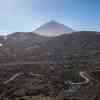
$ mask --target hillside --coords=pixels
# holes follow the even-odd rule
[[[74,32],[71,34],[64,34],[59,36],[53,37],[49,37],[41,36],[31,32],[27,33],[26,33],[18,32],[20,33],[15,33],[7,36],[7,39],[2,41],[2,38],[1,41],[3,44],[4,45],[0,48],[1,52],[1,56],[2,55],[9,57],[13,60],[13,59],[18,60],[18,59],[23,60],[34,60],[32,61],[41,60],[52,60],[56,61],[58,60],[63,61],[67,59],[66,57],[71,56],[83,56],[83,58],[84,60],[84,57],[89,56],[90,59],[94,59],[99,57],[99,55],[96,56],[97,53],[99,53],[100,45],[100,36],[99,32]]]
[[[98,69],[100,69],[100,34],[99,32],[95,32],[87,31],[89,32],[83,31],[85,32],[74,32],[70,34],[64,34],[59,36],[53,37],[49,37],[41,36],[31,32],[25,32],[27,33],[20,32],[12,34],[7,36],[7,40],[1,37],[0,42],[1,40],[2,45],[0,48],[0,74],[1,86],[5,87],[0,91],[5,91],[5,88],[7,89],[6,92],[7,91],[6,95],[10,96],[11,98],[14,97],[18,96],[19,97],[28,95],[29,96],[35,95],[34,96],[42,94],[42,95],[51,96],[59,95],[63,92],[63,88],[65,88],[64,83],[65,79],[68,80],[76,82],[80,82],[80,78],[78,73],[81,71],[85,71],[88,75],[91,75],[91,72],[95,72]],[[88,96],[90,95],[91,98],[98,95],[95,94],[99,92],[100,85],[94,80],[89,77],[91,79],[90,83],[83,86],[71,86],[74,88],[78,89],[75,93],[71,94],[71,97],[78,97],[78,95],[75,95],[79,93],[80,97],[82,96],[85,98],[87,97],[87,99],[85,100],[89,100]],[[65,92],[66,97],[70,96],[70,92],[67,91],[67,95]],[[4,84],[2,83],[6,81],[7,81],[7,79],[9,84]],[[9,83],[9,80],[13,79],[13,78],[15,79],[10,82],[12,83]],[[91,95],[91,91],[93,92],[93,95]],[[22,73],[21,75],[18,73]],[[91,87],[91,89],[87,88]],[[33,63],[36,62],[38,63]],[[69,86],[70,88],[70,83]]]

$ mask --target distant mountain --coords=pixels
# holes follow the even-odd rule
[[[52,49],[52,47],[56,48],[56,47],[61,49],[68,48],[68,49],[75,48],[81,49],[82,48],[100,48],[100,36],[99,32],[83,31],[79,31],[81,32],[74,32],[71,34],[64,34],[59,36],[53,37],[47,37],[36,34],[32,32],[17,32],[7,36],[7,39],[3,41],[7,44],[15,46],[13,47],[22,48],[33,47],[37,45],[41,46],[39,47],[43,46],[47,48],[48,47]]]
[[[33,31],[35,33],[46,36],[56,36],[66,33],[71,33],[75,31],[69,27],[64,25],[65,24],[61,24],[55,21],[51,21],[49,22],[48,22],[40,26],[40,27]]]
[[[32,32],[17,32],[10,35],[8,35],[6,40],[3,40],[5,44],[9,46],[13,46],[17,48],[29,48],[40,47],[45,46],[42,48],[50,48],[48,49],[57,48],[64,49],[64,48],[68,49],[66,48],[70,49],[79,48],[77,49],[86,48],[100,48],[100,36],[99,32],[84,31],[82,32],[74,32],[71,34],[64,34],[59,36],[53,37],[47,37],[36,34]],[[2,41],[2,36],[1,38],[1,43]]]
[[[3,45],[0,49],[1,54],[0,55],[5,55],[3,56],[9,57],[12,59],[14,58],[16,60],[35,60],[47,60],[60,61],[68,61],[66,60],[67,58],[65,57],[69,57],[73,55],[77,56],[77,54],[81,60],[80,56],[81,57],[82,56],[88,55],[90,60],[91,57],[92,59],[95,54],[95,53],[99,52],[100,48],[100,33],[98,32],[84,31],[82,32],[74,32],[71,34],[64,34],[59,36],[53,37],[47,37],[35,34],[36,33],[30,32],[20,32],[14,33],[10,35],[8,35],[6,40],[4,40]],[[1,57],[1,62],[2,60],[2,58],[4,57]],[[99,55],[100,54],[96,55],[99,56]]]

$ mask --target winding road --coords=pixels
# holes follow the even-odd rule
[[[39,64],[58,64],[56,62],[52,61],[24,61],[20,62],[12,62],[4,63],[0,63],[0,66],[8,66],[21,65],[25,65],[26,63],[26,65]],[[7,84],[17,78],[18,76],[23,75],[25,74],[21,72],[19,72],[17,73],[12,76],[7,80],[2,83]],[[31,73],[28,74],[31,76],[36,76],[39,77],[44,75],[39,74],[35,74],[31,72]]]
[[[3,82],[5,85],[6,85],[14,80],[18,77],[22,75],[24,75],[24,73],[20,72],[17,73],[12,76],[7,80]],[[35,74],[31,72],[31,73],[28,74],[31,76],[35,76],[40,77],[44,75],[40,74]],[[0,100],[6,95],[6,91],[4,91],[4,92],[0,94]]]
[[[75,83],[71,82],[72,85],[82,85],[86,84],[90,82],[90,78],[89,80],[88,76],[86,72],[79,72],[80,75],[85,81],[77,83]],[[12,76],[7,80],[2,83],[7,84],[17,78],[18,76],[23,75],[25,74],[21,72],[20,72],[18,73],[17,73]],[[40,74],[35,74],[31,72],[31,73],[28,74],[31,76],[35,76],[40,77],[44,75]],[[65,84],[67,84],[67,81],[65,81]]]
[[[10,66],[17,65],[30,64],[56,64],[56,62],[51,61],[47,62],[49,61],[24,61],[22,62],[15,62],[5,63],[1,63],[0,66]],[[79,74],[85,81],[77,83],[70,82],[72,83],[70,84],[77,85],[82,85],[86,84],[90,82],[90,79],[88,78],[88,74],[85,72],[80,71]],[[6,84],[12,81],[18,77],[18,76],[23,75],[25,74],[21,72],[18,73],[14,74],[13,76],[8,79],[9,80],[4,81],[4,84]],[[32,76],[43,76],[40,74],[28,73]],[[67,81],[65,81],[65,84],[67,84]]]
[[[18,77],[22,75],[24,75],[24,73],[20,72],[18,73],[17,73],[12,76],[7,80],[3,82],[5,85],[16,79]],[[40,74],[35,74],[31,72],[30,74],[29,72],[29,75],[34,77],[35,76],[40,77],[44,75]]]
[[[79,74],[85,81],[77,83],[75,83],[71,82],[72,85],[82,85],[86,84],[90,82],[90,79],[88,78],[88,74],[85,72],[80,71]],[[65,81],[65,84],[67,84],[67,81]]]
[[[25,74],[20,72],[15,74],[7,80],[2,83],[7,84],[12,81],[17,77],[21,75],[23,75]]]

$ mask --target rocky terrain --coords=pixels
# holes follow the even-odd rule
[[[22,65],[10,66],[6,66],[0,67],[0,77],[1,75],[0,79],[2,84],[1,83],[1,88],[2,86],[4,87],[2,91],[1,89],[1,94],[4,93],[5,93],[5,98],[6,96],[10,98],[11,98],[11,99],[16,97],[31,96],[43,95],[47,96],[51,95],[52,96],[56,96],[61,92],[62,92],[64,82],[63,84],[63,82],[64,78],[63,80],[63,68],[62,70],[61,66],[57,65],[53,65],[45,64],[42,65],[38,64],[33,64],[31,65]],[[55,67],[58,66],[58,68]],[[11,79],[12,77],[12,81]]]
[[[100,83],[98,78],[99,74],[95,71],[100,70],[100,33],[98,32],[87,32],[83,31],[85,32],[74,32],[69,34],[65,34],[60,36],[52,37],[47,37],[38,35],[32,32],[19,32],[9,35],[5,37],[0,37],[0,44],[2,44],[0,47],[0,88],[0,99],[3,100],[12,100],[20,98],[19,100],[28,100],[26,99],[20,99],[27,96],[30,98],[33,96],[46,96],[53,97],[54,100],[56,100],[56,98],[60,96],[62,100],[99,100],[100,98],[99,96],[100,92]],[[83,82],[84,78],[79,75],[79,72],[84,72],[86,77],[89,79],[89,82],[85,84],[79,85],[72,84],[72,83],[76,83]],[[67,84],[65,84],[65,81],[67,81]],[[61,97],[63,96],[64,98]]]

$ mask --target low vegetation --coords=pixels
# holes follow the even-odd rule
[[[16,100],[64,100],[64,97],[62,96],[52,97],[48,96],[44,96],[40,95],[41,96],[28,96],[16,98]]]

